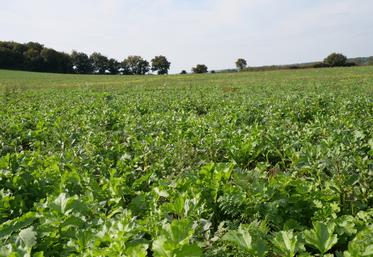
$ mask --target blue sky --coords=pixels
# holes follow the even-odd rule
[[[172,72],[178,72],[183,69],[189,70],[195,64],[204,63],[211,69],[221,69],[234,67],[234,61],[240,57],[246,58],[250,66],[293,63],[320,60],[332,52],[341,52],[350,57],[373,55],[373,0],[188,0],[66,0],[62,1],[52,0],[13,0],[3,2],[0,11],[0,40],[12,40],[20,42],[37,41],[61,51],[69,52],[73,49],[90,53],[97,51],[120,60],[129,55],[140,55],[148,59],[160,54],[167,56],[172,63]]]

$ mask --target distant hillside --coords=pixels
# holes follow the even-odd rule
[[[373,56],[369,56],[371,57],[360,57],[352,58],[348,59],[348,61],[354,63],[359,66],[369,65],[373,65]]]
[[[314,68],[318,68],[329,67],[326,65],[320,61],[321,62],[316,62],[298,63],[294,64],[276,65],[258,66],[248,67],[243,70],[244,71],[266,71],[271,70],[292,69],[299,69]],[[363,57],[349,58],[347,62],[348,62],[346,66],[360,66],[373,65],[373,56],[369,56],[371,57]],[[216,72],[220,73],[237,72],[237,69],[226,69],[217,71]]]

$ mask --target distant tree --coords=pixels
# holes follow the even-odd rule
[[[138,56],[128,56],[122,63],[122,69],[124,70],[123,72],[124,74],[139,75],[143,75],[150,71],[150,67],[149,62],[143,59],[142,57]]]
[[[23,52],[27,50],[27,49],[24,44],[20,44],[15,42],[4,42],[0,41],[0,68],[7,69],[24,69],[25,59],[23,55]]]
[[[245,68],[246,68],[247,65],[247,61],[244,59],[240,58],[236,61],[235,65],[236,64],[237,69],[242,70]]]
[[[41,50],[32,48],[28,48],[23,54],[23,55],[25,59],[25,68],[26,70],[35,71],[42,71],[44,66],[44,60],[41,56],[40,54]]]
[[[17,43],[15,42],[11,42],[12,48],[12,50],[18,54],[22,55],[27,49],[27,46],[24,44]]]
[[[36,42],[29,42],[26,44],[25,45],[27,49],[31,49],[35,50],[39,52],[41,52],[41,51],[44,47],[45,46],[41,44]]]
[[[182,74],[187,74],[187,71],[185,70],[183,70],[179,73]]]
[[[151,61],[151,66],[152,64],[151,70],[154,71],[152,72],[157,71],[158,75],[168,74],[168,71],[170,68],[171,63],[169,62],[165,56],[155,56]]]
[[[127,62],[127,59],[125,59],[125,60],[121,62],[119,66],[120,66],[119,69],[120,74],[127,75],[133,75],[131,70],[130,70],[129,66]]]
[[[342,54],[337,53],[333,53],[324,59],[324,63],[332,67],[336,67],[345,66],[347,62],[347,57]]]
[[[100,53],[95,52],[90,56],[90,60],[93,67],[94,72],[96,72],[100,74],[105,74],[106,70],[108,70],[109,66],[109,62],[108,58]]]
[[[19,54],[11,49],[6,47],[0,46],[0,68],[5,69],[17,69],[17,68],[21,69],[23,66],[24,61],[23,54]]]
[[[41,50],[40,55],[43,59],[44,63],[43,71],[62,73],[67,73],[72,72],[73,68],[73,66],[71,58],[68,54],[60,52],[57,52],[56,50],[48,48],[45,48]]]
[[[215,74],[217,72],[215,70],[211,70],[210,73]]]
[[[108,69],[110,72],[110,74],[118,74],[119,72],[120,67],[120,63],[116,60],[112,58],[110,60],[109,58],[108,65]]]
[[[197,66],[192,68],[193,73],[201,74],[202,73],[207,73],[208,71],[208,67],[206,65],[202,64],[198,64]]]
[[[373,65],[373,57],[369,57],[368,60],[368,65]]]
[[[87,54],[81,52],[73,51],[71,55],[72,63],[75,71],[80,74],[88,74],[93,72],[93,67],[91,63],[90,59]]]

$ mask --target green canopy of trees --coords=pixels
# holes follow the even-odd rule
[[[4,42],[0,41],[0,69],[9,69],[22,70],[35,71],[46,72],[69,73],[73,72],[73,66],[71,56],[65,53],[57,51],[53,49],[47,48],[40,44],[35,42],[30,42],[26,44],[22,44],[14,42]]]
[[[324,63],[329,66],[332,67],[339,67],[346,66],[348,58],[342,54],[338,53],[333,53],[324,59]]]
[[[78,73],[83,74],[88,74],[93,72],[93,67],[90,59],[87,54],[75,51],[73,51],[71,55],[72,62],[74,70]]]
[[[208,67],[206,65],[202,64],[198,64],[197,66],[192,68],[192,72],[198,74],[207,73],[208,71]]]
[[[70,54],[54,50],[36,42],[22,43],[4,41],[0,41],[0,69],[24,70],[29,71],[64,73],[93,74],[104,74],[143,75],[149,72],[155,72],[159,75],[168,74],[171,64],[165,56],[160,55],[153,58],[150,63],[140,56],[134,55],[129,56],[120,63],[115,58],[110,58],[98,52],[94,52],[89,57],[86,53],[74,51]],[[373,57],[364,57],[349,59],[341,53],[333,53],[325,58],[323,62],[313,64],[309,67],[319,68],[328,67],[337,67],[359,65],[373,65]],[[248,70],[246,59],[240,58],[234,63],[239,71]],[[199,64],[191,69],[193,73],[208,73],[208,67],[203,64]],[[309,66],[296,65],[294,66],[283,66],[291,68],[303,68]],[[181,74],[187,73],[184,69]],[[215,71],[210,72],[215,74]]]
[[[93,74],[113,74],[136,75],[143,75],[149,72],[150,70],[159,74],[167,74],[171,64],[165,56],[157,56],[151,60],[152,64],[150,67],[149,62],[140,56],[129,56],[122,63],[113,58],[109,58],[98,52],[94,52],[89,56],[82,52],[73,51],[69,54],[57,51],[53,49],[44,47],[45,46],[36,42],[31,42],[24,44],[13,42],[0,41],[0,69],[26,70],[28,71],[66,73]]]
[[[128,56],[122,63],[122,69],[124,74],[131,75],[143,75],[150,71],[150,67],[149,62],[145,60],[140,56]]]
[[[240,71],[246,68],[247,64],[247,61],[244,59],[240,58],[236,61],[235,65],[236,64],[237,69],[241,70]]]
[[[171,63],[169,62],[165,56],[155,56],[151,61],[151,65],[152,65],[151,69],[154,73],[155,71],[159,74],[158,75],[168,74],[168,71],[170,68]]]

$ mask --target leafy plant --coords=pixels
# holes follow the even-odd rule
[[[296,255],[299,251],[304,250],[304,246],[302,242],[297,235],[296,236],[292,230],[288,231],[285,231],[277,232],[274,237],[272,241],[275,248],[275,252],[282,256],[292,257]]]
[[[319,222],[315,222],[312,230],[306,230],[304,233],[305,242],[309,245],[318,250],[321,254],[325,254],[327,252],[337,243],[338,239],[337,235],[333,234],[335,229],[335,224],[333,223],[326,224]]]

